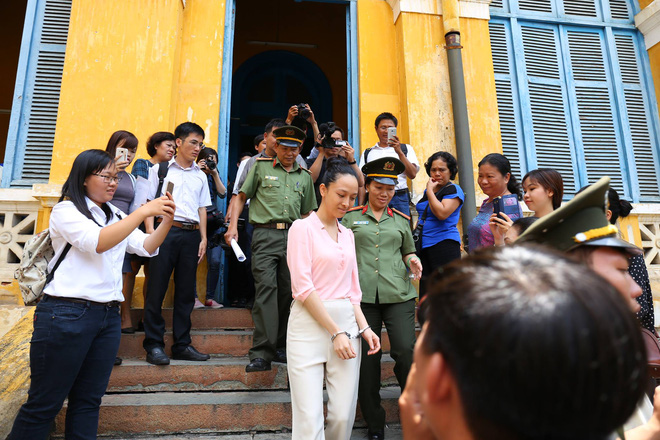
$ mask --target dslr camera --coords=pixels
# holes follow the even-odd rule
[[[211,157],[207,157],[206,162],[206,166],[207,166],[209,170],[214,170],[217,168],[217,164],[215,160]]]
[[[298,118],[299,117],[305,120],[309,118],[311,116],[311,112],[307,108],[305,103],[301,103],[297,105],[298,114]]]

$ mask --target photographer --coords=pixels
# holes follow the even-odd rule
[[[318,142],[316,146],[319,152],[315,159],[308,159],[307,163],[314,185],[317,202],[320,205],[321,197],[319,189],[320,185],[323,181],[326,170],[326,161],[332,157],[344,157],[356,173],[358,177],[358,182],[359,188],[364,188],[364,177],[358,167],[354,154],[354,150],[347,141],[343,141],[344,132],[340,127],[336,126],[334,122],[327,122],[319,126]]]
[[[311,126],[313,131],[313,135],[312,139],[316,140],[319,139],[319,126],[315,118],[315,116],[309,104],[301,103],[290,107],[288,113],[286,120],[286,124],[298,127],[307,135],[307,125]],[[305,149],[305,145],[302,146],[301,151]]]
[[[207,237],[209,237],[207,248],[207,290],[204,306],[214,308],[219,308],[224,307],[215,300],[216,287],[219,280],[222,250],[214,236],[223,222],[223,216],[217,207],[217,201],[218,197],[223,198],[226,196],[226,189],[223,183],[221,182],[217,168],[217,156],[216,151],[211,148],[206,147],[201,150],[197,162],[200,168],[207,176],[211,200],[211,205],[207,207]]]

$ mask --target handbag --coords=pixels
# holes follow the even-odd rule
[[[415,243],[416,253],[420,256],[422,249],[422,239],[423,227],[426,219],[429,206],[427,205],[422,215],[421,219],[419,219],[415,228],[412,234],[414,243]]]
[[[647,329],[642,329],[642,335],[645,343],[647,354],[647,360],[648,372],[651,377],[655,379],[660,379],[660,343],[655,335]]]

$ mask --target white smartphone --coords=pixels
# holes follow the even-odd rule
[[[171,181],[169,181],[167,185],[166,192],[168,192],[173,195],[174,183]]]
[[[126,148],[118,147],[116,149],[116,158],[119,158],[119,161],[127,161],[128,151]]]
[[[397,127],[388,127],[387,135],[388,137],[388,141],[392,139],[397,136]]]

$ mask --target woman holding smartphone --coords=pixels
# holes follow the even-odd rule
[[[27,401],[20,409],[9,438],[13,440],[46,440],[49,436],[53,421],[68,397],[65,431],[66,438],[96,439],[101,399],[107,387],[120,341],[120,324],[119,303],[123,301],[121,276],[118,270],[126,251],[146,256],[156,255],[171,226],[176,206],[169,194],[145,204],[127,216],[109,203],[117,190],[119,179],[113,156],[102,150],[87,150],[78,155],[62,188],[62,196],[51,212],[49,227],[55,256],[50,263],[51,270],[67,245],[72,244],[52,280],[44,289],[44,297],[37,305],[34,317],[34,329],[30,349],[30,368],[31,382]],[[144,219],[156,215],[164,216],[163,224],[150,236],[136,229]]]
[[[287,369],[291,386],[292,416],[292,439],[297,440],[346,440],[350,439],[357,405],[357,391],[360,363],[360,336],[369,344],[368,355],[380,351],[380,340],[370,328],[360,307],[361,294],[353,233],[338,222],[353,205],[358,193],[358,180],[345,158],[332,158],[328,161],[324,181],[320,187],[322,202],[317,212],[312,212],[307,218],[295,221],[288,232],[287,261],[290,270],[293,298],[287,332]],[[327,424],[324,435],[323,398],[323,384],[324,376],[328,395]]]
[[[362,171],[366,177],[369,204],[351,209],[342,219],[342,224],[353,231],[355,242],[362,296],[361,307],[368,324],[375,333],[379,334],[384,323],[388,332],[391,346],[391,355],[395,362],[394,370],[398,382],[403,390],[413,359],[413,350],[415,342],[415,305],[417,294],[410,277],[419,279],[422,274],[422,265],[416,254],[408,216],[388,206],[394,195],[398,176],[405,168],[402,162],[397,159],[388,157],[375,160],[363,166]],[[368,439],[380,439],[384,438],[385,412],[380,400],[381,352],[368,356],[369,347],[363,344],[360,370],[359,393],[360,408],[368,427]]]
[[[494,211],[494,201],[504,196],[514,194],[519,201],[522,197],[520,185],[511,171],[510,161],[503,155],[498,153],[490,153],[479,162],[478,183],[482,191],[488,196],[483,202],[478,213],[468,227],[468,251],[472,252],[480,248],[494,245],[494,236],[490,229],[490,219]],[[520,204],[516,201],[516,213],[508,216],[512,221],[522,217],[523,213]]]

